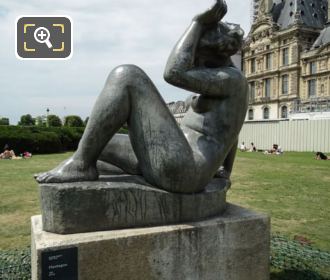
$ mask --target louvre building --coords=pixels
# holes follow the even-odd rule
[[[283,119],[305,119],[330,118],[330,24],[328,20],[328,5],[327,0],[254,0],[253,23],[242,50],[243,70],[248,80],[250,89],[249,94],[249,106],[246,121],[265,121]]]

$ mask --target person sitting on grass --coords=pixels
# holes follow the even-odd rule
[[[242,142],[242,144],[240,146],[240,150],[241,152],[245,152],[246,151],[246,147],[244,142]]]
[[[22,155],[22,156],[24,159],[31,158],[32,157],[32,153],[25,151]]]
[[[4,147],[4,152],[0,154],[0,159],[11,159],[16,157],[16,156],[13,150],[11,150],[9,145],[7,143]]]
[[[275,153],[277,155],[282,155],[283,154],[283,150],[281,146],[278,145],[276,150]]]
[[[283,149],[277,144],[273,144],[272,149],[268,150],[267,150],[263,153],[266,155],[279,155],[283,154]]]
[[[249,150],[247,151],[252,152],[257,152],[257,150],[255,144],[252,142],[251,141],[251,146]]]
[[[317,152],[316,155],[315,159],[318,160],[330,160],[330,157],[321,152]]]

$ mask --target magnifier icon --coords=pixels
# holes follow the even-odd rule
[[[50,33],[48,29],[44,27],[38,27],[34,32],[34,39],[39,43],[45,43],[49,49],[53,47],[49,39],[50,37]]]

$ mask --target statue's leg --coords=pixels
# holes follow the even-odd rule
[[[238,140],[236,140],[232,146],[224,161],[222,165],[218,170],[215,175],[215,177],[230,179],[230,177],[233,167],[234,162],[236,155],[238,144]]]
[[[100,174],[105,175],[109,172],[106,171],[108,170],[112,171],[113,167],[107,165],[107,163],[118,167],[127,173],[131,174],[142,175],[134,150],[133,149],[128,135],[120,134],[115,134],[106,146],[98,159],[98,163],[97,167]]]
[[[195,164],[192,150],[184,135],[153,83],[141,69],[132,65],[124,65],[117,68],[110,73],[105,86],[97,100],[90,117],[89,121],[79,145],[78,149],[71,159],[55,169],[37,178],[39,182],[65,182],[70,181],[93,180],[97,179],[96,162],[108,142],[124,123],[128,122],[129,134],[133,149],[137,157],[142,174],[149,183],[164,189],[175,192],[193,192],[200,191],[203,186],[197,186]]]
[[[232,146],[229,152],[224,161],[223,166],[227,173],[229,174],[228,176],[229,178],[232,171],[234,162],[236,155],[238,144],[238,139],[237,139]]]

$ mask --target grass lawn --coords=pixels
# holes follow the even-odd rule
[[[312,241],[314,246],[324,250],[330,251],[329,190],[330,186],[330,161],[315,161],[313,153],[287,153],[282,156],[267,156],[260,153],[238,153],[232,177],[233,184],[228,197],[229,201],[255,210],[270,214],[272,218],[272,231],[281,233],[292,237],[296,235],[302,236]],[[0,250],[19,248],[24,248],[30,244],[30,216],[40,213],[38,197],[37,185],[32,176],[35,173],[51,169],[59,162],[70,156],[69,152],[65,154],[45,155],[36,156],[28,160],[0,160]]]
[[[252,209],[266,213],[271,216],[272,232],[278,232],[289,236],[293,238],[295,235],[302,236],[312,241],[312,245],[324,250],[330,251],[330,209],[329,205],[330,201],[330,161],[315,161],[313,153],[286,153],[282,156],[266,155],[259,153],[238,152],[232,177],[232,188],[229,193],[229,201],[246,207]]]
[[[39,202],[39,196],[36,182],[33,177],[33,174],[51,169],[71,154],[57,154],[33,156],[31,159],[21,160],[0,160],[0,250],[18,248],[24,248],[30,244],[30,217],[40,213]]]

